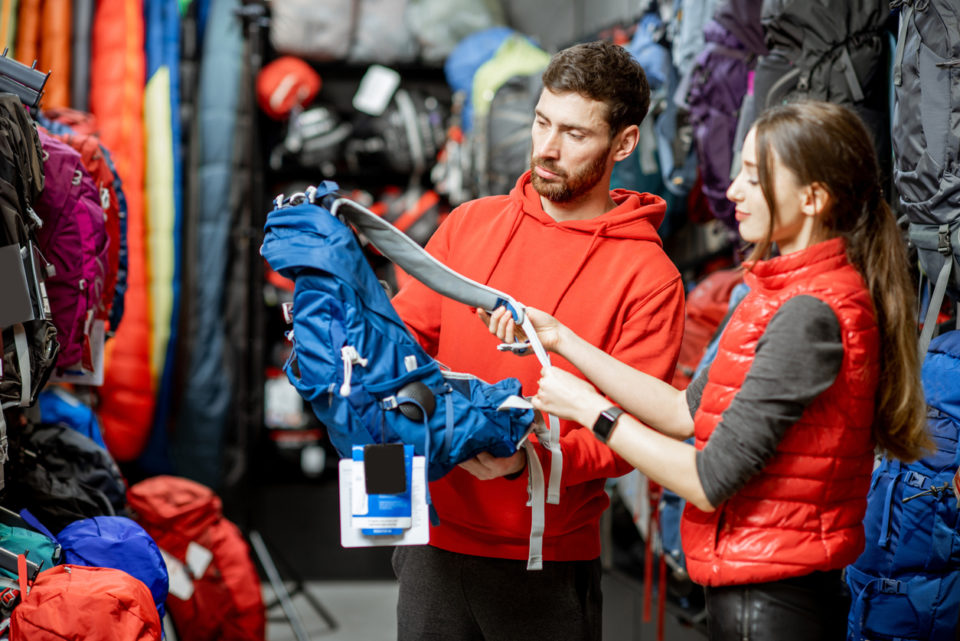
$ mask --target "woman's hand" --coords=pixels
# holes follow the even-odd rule
[[[522,341],[526,339],[523,329],[517,325],[509,311],[504,307],[499,307],[490,314],[483,310],[478,309],[478,315],[488,326],[489,331],[505,343],[512,343],[516,340]],[[528,306],[524,311],[531,322],[543,347],[548,351],[556,351],[560,341],[561,329],[565,327],[549,314]]]
[[[575,421],[585,426],[592,426],[599,413],[611,405],[609,401],[599,394],[591,384],[564,370],[554,367],[547,367],[542,370],[538,393],[532,399],[532,403],[536,409],[566,419]]]

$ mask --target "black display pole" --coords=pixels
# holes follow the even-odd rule
[[[255,556],[272,588],[275,599],[266,605],[267,614],[279,604],[286,619],[298,641],[310,641],[291,596],[301,593],[326,625],[325,634],[337,630],[338,623],[320,601],[305,588],[302,577],[286,562],[282,563],[285,573],[281,573],[267,540],[257,528],[257,518],[259,487],[252,475],[258,468],[257,450],[264,424],[265,312],[263,301],[264,268],[259,252],[268,204],[265,199],[261,142],[257,124],[256,77],[263,64],[264,29],[270,24],[263,2],[245,0],[237,12],[243,23],[246,69],[244,73],[246,133],[241,139],[248,149],[241,156],[246,161],[248,198],[238,204],[240,240],[237,244],[238,254],[236,258],[242,266],[242,280],[247,286],[243,318],[237,320],[243,324],[240,334],[247,339],[236,345],[238,369],[234,372],[237,394],[237,434],[243,459],[238,487],[245,507],[244,529]]]

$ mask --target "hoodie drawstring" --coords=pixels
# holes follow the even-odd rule
[[[495,260],[491,263],[490,267],[485,277],[481,282],[486,285],[489,285],[489,281],[516,233],[524,216],[522,205],[519,205],[516,212],[516,216],[505,240],[501,245],[499,252],[496,256]]]

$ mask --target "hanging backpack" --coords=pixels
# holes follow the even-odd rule
[[[952,0],[902,2],[899,32],[893,70],[895,97],[892,132],[894,156],[894,179],[899,195],[900,212],[909,220],[909,238],[917,250],[922,279],[920,292],[930,294],[919,349],[923,355],[936,327],[936,319],[946,295],[960,303],[960,155],[960,7]]]
[[[19,577],[21,602],[13,611],[10,620],[10,641],[62,641],[66,639],[82,639],[86,641],[160,641],[162,634],[161,622],[148,589],[142,582],[123,571],[111,568],[60,565],[40,572],[34,581],[28,582],[23,568]]]
[[[55,536],[63,551],[63,563],[91,567],[115,568],[123,571],[140,580],[149,589],[160,619],[164,617],[164,606],[168,592],[168,574],[164,560],[155,542],[141,525],[128,518],[117,516],[105,516],[84,519],[71,523]]]
[[[103,144],[99,142],[99,152],[112,177],[102,177],[102,184],[109,188],[106,197],[101,190],[101,203],[107,216],[107,230],[109,238],[109,247],[108,288],[110,279],[114,279],[113,298],[109,304],[109,336],[116,332],[123,315],[124,294],[127,288],[127,209],[126,198],[118,172],[109,151]],[[91,137],[99,140],[94,117],[88,113],[69,108],[48,109],[37,115],[38,122],[48,130],[59,136],[86,138]],[[99,170],[88,170],[92,176],[99,176]],[[113,254],[116,253],[115,274],[110,274],[114,269]],[[85,166],[87,166],[86,155],[81,153]],[[116,225],[110,221],[113,215],[117,218]]]
[[[49,265],[40,250],[37,240],[37,231],[41,222],[33,210],[44,184],[44,177],[40,143],[35,126],[18,98],[14,94],[0,93],[0,259],[5,276],[4,303],[0,308],[0,325],[3,353],[0,398],[3,408],[14,406],[30,407],[51,373],[59,350],[56,328],[52,320],[45,286]],[[2,414],[0,414],[0,450],[4,439]]]
[[[406,20],[407,0],[339,0],[325,3],[322,11],[318,11],[316,3],[309,0],[275,0],[271,3],[270,42],[278,52],[318,61],[347,60],[353,63],[374,63],[387,64],[411,62],[417,58],[418,44]]]
[[[477,197],[490,195],[507,194],[512,189],[518,176],[529,169],[532,149],[532,128],[535,110],[542,90],[541,71],[513,76],[505,81],[495,91],[485,118],[475,125],[472,149],[475,154],[472,163]]]
[[[223,516],[221,501],[211,489],[187,479],[170,476],[155,476],[134,485],[128,491],[128,501],[134,518],[155,541],[166,561],[170,579],[170,589],[165,606],[174,623],[179,641],[263,641],[265,633],[265,612],[258,575],[249,554],[249,549],[238,528]]]
[[[350,50],[347,57],[348,61],[354,64],[388,64],[411,63],[417,59],[419,52],[419,46],[414,34],[415,24],[407,21],[408,0],[355,0],[354,16],[356,21]]]
[[[94,319],[102,299],[107,277],[108,259],[108,239],[100,196],[78,152],[41,130],[39,136],[43,149],[45,184],[36,205],[36,210],[43,223],[37,234],[40,249],[55,268],[55,273],[47,279],[47,289],[53,320],[57,328],[60,351],[57,361],[57,370],[92,372],[94,367],[91,340]]]
[[[56,133],[44,128],[44,132],[62,141],[79,153],[84,167],[90,175],[98,194],[98,201],[103,212],[105,228],[108,240],[107,251],[107,260],[104,284],[101,298],[97,305],[96,318],[106,321],[110,316],[111,307],[115,298],[120,256],[121,239],[120,232],[120,214],[116,191],[114,187],[114,177],[101,144],[95,136],[76,133]]]
[[[504,12],[500,2],[492,0],[408,0],[406,15],[407,24],[416,26],[413,30],[420,52],[421,59],[428,64],[439,64],[444,62],[458,44],[465,38],[472,34],[504,23]]]
[[[419,178],[433,166],[444,143],[446,134],[445,127],[447,116],[446,98],[440,94],[420,89],[401,87],[397,88],[383,112],[376,117],[358,112],[352,120],[353,129],[344,146],[344,155],[351,171],[358,172],[363,168],[378,167],[397,174],[410,175],[412,184],[416,184]]]
[[[675,98],[679,105],[688,112],[695,142],[703,193],[706,197],[713,215],[730,227],[735,227],[734,206],[725,196],[729,185],[737,123],[742,103],[747,92],[749,71],[755,66],[758,55],[765,52],[758,36],[760,29],[760,0],[731,1],[721,4],[714,16],[704,27],[705,45],[688,74],[681,81]]]
[[[356,0],[339,0],[326,2],[322,11],[318,11],[314,0],[274,0],[271,4],[271,14],[269,34],[270,43],[277,52],[317,61],[344,60],[351,47],[355,22]]]
[[[883,28],[889,14],[887,3],[879,1],[838,0],[797,3],[780,0],[766,0],[763,4],[762,24],[769,53],[759,58],[754,79],[755,113],[771,106],[803,99],[821,100],[850,107],[860,115],[873,135],[879,158],[884,164],[889,156],[888,88],[886,79],[885,44],[888,38]],[[744,134],[754,118],[752,113],[749,122],[740,124]]]
[[[535,108],[542,90],[542,72],[549,63],[550,55],[521,34],[513,34],[504,41],[491,58],[479,67],[473,77],[472,95],[473,123],[469,146],[472,153],[470,164],[473,174],[475,196],[507,194],[514,185],[518,176],[530,168],[530,157],[532,149],[532,129]]]
[[[38,397],[38,404],[40,412],[40,423],[49,424],[60,424],[68,426],[90,439],[100,447],[105,448],[100,425],[96,415],[90,407],[82,402],[77,396],[61,386],[51,385],[40,393]]]
[[[473,129],[473,110],[472,105],[473,79],[477,70],[494,55],[505,40],[516,32],[507,26],[493,26],[473,33],[459,41],[444,61],[444,73],[447,83],[453,92],[464,96],[460,125],[462,131],[467,134]]]
[[[960,607],[960,512],[951,484],[960,464],[960,384],[960,331],[950,331],[934,339],[923,365],[922,378],[928,406],[927,421],[936,449],[933,454],[910,464],[885,458],[874,471],[864,521],[867,546],[856,562],[846,568],[845,577],[853,598],[848,620],[848,639],[886,641],[953,641]]]

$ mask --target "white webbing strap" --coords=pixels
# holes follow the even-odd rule
[[[20,405],[25,407],[30,405],[31,401],[31,389],[32,385],[29,352],[29,347],[24,326],[20,323],[13,325],[16,352],[21,382],[21,398]]]
[[[525,440],[522,446],[526,449],[528,473],[528,504],[532,511],[527,570],[541,570],[543,563],[543,538],[545,527],[545,500],[544,491],[545,487],[543,470],[535,449],[530,440]]]
[[[548,414],[549,431],[537,436],[551,453],[551,458],[549,486],[546,496],[546,502],[553,504],[558,504],[560,500],[560,487],[562,474],[563,458],[560,446],[560,430],[559,419],[554,415]],[[543,367],[550,366],[550,357],[540,342],[532,323],[525,314],[521,325],[538,359]]]

